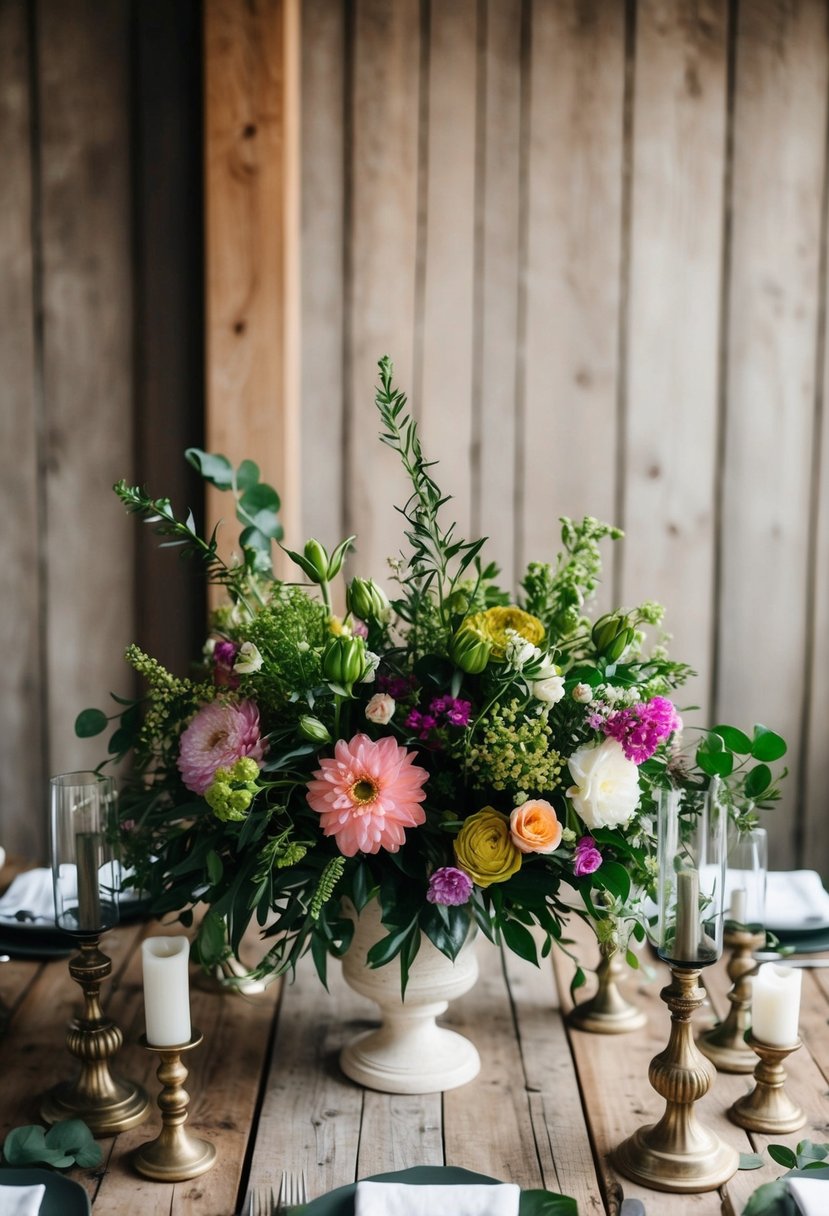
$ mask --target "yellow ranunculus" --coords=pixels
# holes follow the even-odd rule
[[[507,816],[490,807],[486,807],[466,819],[454,843],[454,850],[458,866],[468,874],[478,886],[484,888],[493,883],[506,881],[521,868],[522,854],[515,846],[510,835],[510,823]]]
[[[473,629],[489,641],[492,646],[491,656],[496,659],[504,659],[509,638],[508,631],[512,630],[534,645],[539,645],[544,637],[544,626],[539,619],[514,605],[492,607],[465,619],[464,626]]]

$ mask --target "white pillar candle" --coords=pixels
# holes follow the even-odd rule
[[[790,1046],[798,1041],[798,1030],[802,974],[801,970],[772,963],[765,963],[759,968],[752,987],[752,1034],[761,1042],[774,1046]]]
[[[145,939],[142,944],[142,953],[146,1033],[147,1041],[154,1046],[174,1046],[189,1042],[191,1035],[189,999],[189,939],[179,936],[156,936]]]
[[[739,924],[744,925],[746,921],[746,909],[747,893],[745,888],[739,888],[732,889],[730,905],[730,919]]]

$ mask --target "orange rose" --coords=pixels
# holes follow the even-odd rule
[[[544,799],[533,799],[510,812],[510,836],[515,847],[523,853],[534,853],[548,854],[554,851],[561,841],[562,827],[551,804]]]

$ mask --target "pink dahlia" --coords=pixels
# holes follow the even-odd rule
[[[404,828],[417,826],[425,822],[425,813],[419,805],[426,797],[422,787],[428,775],[425,769],[412,764],[417,752],[408,752],[389,735],[374,741],[364,734],[357,734],[350,741],[338,740],[333,758],[322,759],[312,781],[308,783],[307,803],[321,816],[321,825],[326,836],[334,836],[342,854],[349,857],[359,852],[376,853],[382,848],[395,853],[406,838]]]
[[[230,767],[238,759],[249,756],[258,762],[264,757],[265,745],[260,736],[258,709],[254,702],[247,700],[236,704],[209,703],[200,709],[181,736],[178,763],[184,784],[197,794],[203,794],[212,783],[217,769]]]

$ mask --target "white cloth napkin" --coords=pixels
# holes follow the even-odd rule
[[[401,1183],[360,1181],[356,1187],[354,1216],[518,1216],[520,1193],[518,1185],[509,1183],[457,1185],[413,1185]]]
[[[40,868],[26,871],[20,874],[13,880],[5,894],[0,900],[0,919],[14,920],[17,912],[23,910],[32,914],[40,922],[47,921],[54,924],[55,914],[51,869]]]
[[[766,924],[770,929],[791,930],[819,929],[829,926],[829,895],[824,888],[819,873],[809,870],[769,871],[767,878],[766,907]]]
[[[31,1186],[12,1186],[0,1185],[0,1216],[37,1216],[45,1193],[45,1184],[38,1184]]]
[[[826,1216],[829,1211],[829,1179],[810,1179],[798,1177],[788,1180],[788,1188],[802,1216]]]

